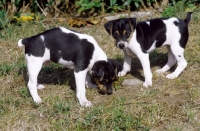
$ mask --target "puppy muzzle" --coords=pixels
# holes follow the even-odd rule
[[[112,81],[111,83],[109,82],[104,84],[106,85],[100,83],[97,79],[95,79],[96,83],[99,88],[101,93],[104,94],[108,93],[107,94],[109,95],[113,93],[112,85]]]
[[[117,42],[116,45],[118,48],[123,49],[127,47],[127,42],[121,41],[119,42]]]

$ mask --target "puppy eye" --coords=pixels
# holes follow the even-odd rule
[[[131,32],[126,31],[128,32],[125,32],[125,36],[128,37],[129,37],[130,33]]]
[[[117,31],[113,33],[113,37],[118,37],[119,33]]]

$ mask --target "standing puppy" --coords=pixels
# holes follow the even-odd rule
[[[136,22],[136,18],[125,18],[114,20],[108,22],[104,25],[106,30],[109,34],[113,36],[116,41],[116,46],[124,51],[125,57],[123,66],[123,70],[117,76],[122,76],[126,74],[130,70],[131,66],[131,60],[134,53],[139,59],[142,65],[144,72],[145,81],[143,84],[143,86],[147,87],[152,85],[152,73],[150,69],[149,53],[158,47],[167,46],[168,50],[168,62],[163,68],[156,71],[158,73],[164,73],[177,63],[178,64],[176,70],[172,73],[165,76],[170,79],[173,79],[179,76],[186,67],[187,63],[184,57],[184,50],[189,37],[188,28],[188,24],[191,18],[191,12],[189,12],[184,20],[176,18],[158,18],[140,22]]]
[[[84,34],[77,33],[62,27],[56,28],[49,30],[37,35],[28,38],[20,39],[18,42],[18,47],[25,46],[25,56],[27,64],[29,80],[28,83],[28,87],[31,95],[35,103],[41,103],[42,101],[38,94],[37,90],[45,87],[37,83],[37,77],[41,69],[44,62],[50,60],[56,63],[62,64],[68,68],[74,69],[75,80],[76,84],[76,96],[81,106],[89,107],[92,106],[91,102],[87,100],[85,94],[86,94],[85,85],[90,87],[91,82],[90,79],[89,71],[91,72],[91,76],[95,78],[100,89],[104,88],[104,92],[106,90],[108,94],[112,94],[112,81],[117,77],[117,73],[122,70],[122,65],[121,68],[119,63],[111,59],[107,59],[106,55],[103,51],[98,45],[94,38],[88,35]]]

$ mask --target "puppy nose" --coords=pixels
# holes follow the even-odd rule
[[[108,89],[107,92],[108,95],[111,95],[113,93],[112,90],[113,89]]]
[[[124,44],[123,43],[119,43],[119,48],[122,49],[124,48]]]

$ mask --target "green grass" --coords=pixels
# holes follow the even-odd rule
[[[75,83],[72,69],[68,70],[60,65],[52,63],[46,63],[43,67],[38,77],[38,81],[46,87],[42,90],[38,90],[40,96],[43,100],[43,104],[35,104],[32,99],[26,85],[28,80],[27,75],[27,71],[24,56],[24,48],[19,48],[17,45],[18,40],[24,37],[28,37],[37,34],[53,27],[62,26],[67,27],[67,25],[56,23],[43,23],[39,22],[23,23],[20,25],[10,25],[0,33],[0,95],[0,130],[4,131],[25,130],[60,130],[79,131],[92,130],[103,131],[107,130],[122,131],[126,130],[131,131],[136,130],[141,131],[156,130],[179,131],[189,130],[196,131],[200,130],[200,112],[199,108],[200,96],[200,84],[199,80],[200,76],[200,41],[199,12],[195,12],[189,25],[190,37],[185,52],[185,57],[188,62],[188,66],[178,78],[173,80],[169,80],[163,75],[160,76],[153,73],[153,86],[148,88],[143,88],[142,85],[127,87],[120,85],[123,79],[130,78],[144,79],[143,77],[141,65],[137,58],[133,58],[131,73],[121,78],[115,83],[116,89],[112,95],[105,95],[99,94],[98,90],[94,89],[87,89],[87,98],[93,103],[93,107],[88,109],[81,108],[75,96]],[[108,57],[123,61],[123,52],[115,47],[114,41],[106,32],[103,25],[80,28],[74,28],[74,30],[94,36],[101,47],[106,53]],[[150,56],[151,62],[151,68],[153,72],[157,69],[164,65],[167,60],[166,47],[152,52]]]

